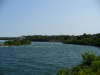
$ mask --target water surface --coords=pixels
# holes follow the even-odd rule
[[[81,63],[82,60],[81,53],[83,53],[87,51],[93,51],[98,55],[100,55],[100,48],[91,46],[78,45],[68,44],[64,44],[57,42],[32,42],[32,44],[31,45],[19,46],[13,46],[7,47],[9,46],[4,46],[0,47],[0,75],[56,75],[58,69],[69,67],[69,68],[75,66],[80,63]]]

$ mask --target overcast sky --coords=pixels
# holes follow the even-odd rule
[[[0,0],[0,37],[12,37],[24,35],[61,35],[61,33],[64,35],[82,35],[83,33],[92,34],[100,33],[100,4],[99,0],[2,0],[2,1]]]

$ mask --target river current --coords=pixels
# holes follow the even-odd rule
[[[59,69],[64,68],[68,68],[66,67],[70,68],[73,67],[82,62],[81,52],[82,53],[89,51],[94,51],[94,52],[96,55],[100,55],[100,48],[92,46],[77,45],[69,44],[65,44],[58,42],[32,42],[32,44],[23,46],[1,46],[0,49],[0,75],[56,75],[56,74],[58,70]],[[0,41],[0,43],[2,42],[4,41]]]

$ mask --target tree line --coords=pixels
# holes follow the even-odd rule
[[[100,33],[96,34],[91,34],[93,35],[84,33],[83,35],[73,36],[75,35],[50,35],[52,36],[44,35],[45,36],[41,35],[37,35],[23,36],[24,38],[25,36],[25,40],[33,41],[46,42],[53,42],[51,41],[56,42],[62,42],[66,44],[74,44],[85,45],[89,45],[96,46],[100,47]],[[13,38],[13,40],[17,38],[15,37],[0,37],[0,40],[12,40]]]
[[[0,37],[0,40],[11,40],[17,38],[15,37]]]
[[[51,41],[55,41],[62,42],[66,44],[73,44],[86,45],[90,45],[100,47],[100,33],[96,34],[91,34],[93,35],[84,33],[83,35],[73,36],[75,35],[56,35],[52,36],[54,35],[50,36],[44,36],[40,35],[28,36],[24,36],[27,40],[34,41],[42,41],[40,42],[45,41],[43,42],[48,41],[46,42]]]
[[[88,45],[100,47],[100,32],[99,34],[89,35],[84,33],[83,35],[79,36],[75,36],[72,38],[68,39],[62,43],[71,44],[75,44],[84,45]]]
[[[69,38],[71,37],[68,35],[54,35],[50,36],[44,35],[46,36],[40,35],[34,35],[32,36],[24,36],[27,40],[34,41],[45,42],[52,41],[56,41],[61,42],[68,39]]]

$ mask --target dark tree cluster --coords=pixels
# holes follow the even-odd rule
[[[90,45],[100,47],[100,34],[88,35],[90,34],[84,34],[80,36],[75,36],[72,38],[68,39],[62,43],[70,44],[74,44],[85,45]]]
[[[12,41],[5,41],[4,44],[6,46],[19,45],[24,45],[31,44],[31,42],[27,40],[23,40],[17,41],[19,40],[16,40]]]
[[[27,40],[34,41],[44,42],[47,41],[47,42],[50,41],[54,41],[63,42],[63,41],[68,39],[70,36],[66,35],[58,35],[46,36],[38,35],[34,35],[32,36],[24,36]]]

